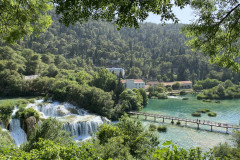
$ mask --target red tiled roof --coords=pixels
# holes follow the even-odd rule
[[[145,82],[141,79],[133,79],[134,81],[134,83],[143,83]],[[126,80],[129,80],[127,79],[125,80],[120,81],[123,83],[126,83]]]
[[[134,79],[134,83],[143,83],[145,82],[141,79]]]
[[[181,84],[179,85],[186,84],[192,84],[192,82],[190,81],[177,81]],[[176,83],[177,82],[163,82],[163,83],[165,86],[170,85],[172,85]]]
[[[149,82],[145,83],[148,85],[157,85],[161,83],[157,81],[151,81]]]
[[[121,80],[122,83],[126,83],[126,80]]]

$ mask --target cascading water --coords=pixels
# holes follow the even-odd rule
[[[20,146],[23,143],[27,141],[27,136],[23,129],[21,128],[20,121],[19,119],[16,119],[14,118],[17,111],[18,111],[18,109],[16,106],[13,111],[12,116],[14,119],[11,119],[10,122],[9,126],[10,128],[10,132],[11,136],[14,141],[14,144],[15,142],[16,146]]]
[[[100,125],[103,124],[103,121],[108,121],[105,119],[103,119],[99,116],[94,115],[90,115],[89,113],[82,109],[78,109],[74,106],[68,103],[66,103],[60,104],[59,102],[47,103],[43,103],[43,100],[36,100],[35,103],[29,103],[26,108],[30,108],[31,107],[40,113],[41,117],[41,118],[45,119],[49,117],[54,117],[58,120],[62,122],[63,122],[63,127],[68,131],[69,131],[76,141],[83,140],[87,139],[91,137],[90,134],[95,133]],[[16,146],[20,146],[22,144],[27,141],[27,136],[23,129],[22,129],[20,124],[20,120],[15,118],[15,115],[18,110],[18,108],[13,109],[12,118],[14,118],[10,120],[10,125],[9,125],[11,137],[12,137]],[[3,129],[4,128],[4,124],[1,124]]]
[[[84,140],[90,138],[90,134],[94,133],[96,132],[98,127],[102,124],[104,120],[99,116],[87,114],[89,113],[82,109],[78,109],[74,106],[68,103],[66,103],[60,104],[59,102],[47,103],[43,103],[43,100],[38,100],[34,103],[28,104],[27,108],[31,107],[39,112],[42,118],[54,117],[58,120],[62,122],[63,122],[63,127],[68,131],[69,131],[76,141],[80,140]]]
[[[21,128],[20,124],[20,120],[18,119],[11,119],[10,122],[10,132],[12,139],[13,137],[14,143],[17,145],[15,146],[19,146],[23,143],[27,141],[27,136],[23,129]]]

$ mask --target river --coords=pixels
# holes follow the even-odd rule
[[[204,102],[200,100],[197,100],[195,96],[191,95],[187,95],[180,97],[171,97],[165,100],[151,99],[146,107],[142,108],[142,112],[145,112],[172,116],[185,118],[192,119],[206,120],[215,122],[219,122],[238,125],[240,118],[240,99],[234,100],[223,100],[219,103],[215,103],[215,101],[209,102]],[[163,142],[167,140],[172,140],[174,144],[184,148],[184,149],[188,149],[192,148],[199,147],[206,151],[211,148],[220,143],[229,142],[227,143],[233,144],[231,134],[225,134],[226,130],[221,128],[213,127],[214,132],[210,132],[210,126],[204,126],[200,125],[200,130],[197,130],[197,124],[188,124],[188,127],[185,127],[185,123],[183,121],[181,125],[182,126],[172,125],[169,120],[165,120],[165,123],[162,123],[162,119],[157,119],[157,123],[153,122],[153,118],[148,118],[148,121],[144,121],[144,125],[149,126],[150,123],[155,123],[155,125],[165,125],[169,128],[166,133],[160,133],[156,132],[159,136],[160,140]],[[218,113],[216,117],[209,117],[206,113],[202,113],[200,117],[192,117],[191,114],[199,109],[203,109],[205,108],[210,109],[211,113],[212,112]],[[183,97],[189,98],[189,100],[182,100]],[[145,119],[142,116],[141,119]],[[229,133],[232,133],[231,129]]]

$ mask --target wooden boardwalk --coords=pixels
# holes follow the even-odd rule
[[[147,117],[153,117],[155,122],[157,118],[162,118],[163,122],[164,122],[165,119],[168,119],[173,121],[176,120],[180,122],[181,121],[185,122],[185,125],[187,125],[187,123],[193,123],[197,124],[197,128],[199,129],[199,125],[207,125],[211,127],[211,131],[213,131],[213,127],[217,127],[224,128],[226,129],[226,133],[228,133],[228,129],[230,128],[238,130],[239,128],[240,130],[240,126],[239,125],[235,125],[223,123],[213,122],[204,120],[194,119],[188,119],[176,117],[169,116],[156,114],[145,113],[143,112],[137,112],[131,111],[127,113],[133,115],[137,115],[137,117],[138,119],[140,115],[143,116],[145,116],[145,120],[147,120]]]

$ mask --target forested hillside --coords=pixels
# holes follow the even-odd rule
[[[185,35],[180,33],[181,24],[174,24],[160,25],[149,23],[145,23],[141,24],[139,29],[124,28],[119,31],[112,24],[99,21],[90,21],[86,23],[67,27],[62,24],[58,23],[58,19],[55,14],[50,15],[54,21],[50,28],[45,32],[41,33],[39,37],[31,36],[18,43],[19,47],[13,47],[16,50],[30,49],[37,53],[42,54],[46,57],[50,55],[49,53],[53,54],[59,61],[54,63],[58,68],[75,70],[79,67],[81,67],[91,71],[93,66],[104,67],[122,67],[126,69],[128,78],[143,78],[148,80],[155,79],[164,81],[183,80],[200,80],[208,77],[217,79],[223,81],[230,79],[237,84],[239,78],[239,74],[218,67],[209,63],[207,58],[200,54],[194,54],[185,44],[186,39]],[[38,72],[26,71],[25,74],[38,74]],[[63,60],[65,56],[68,60]]]

